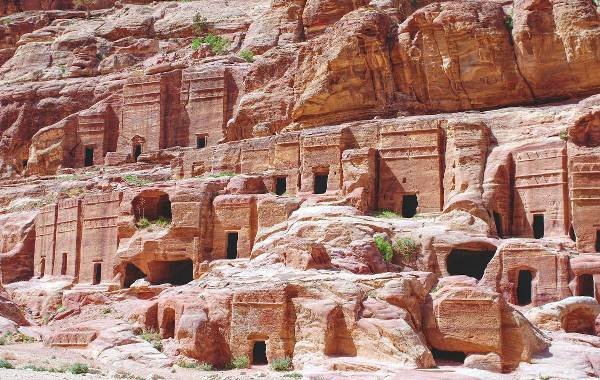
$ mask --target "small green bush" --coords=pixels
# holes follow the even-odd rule
[[[152,222],[157,226],[163,228],[164,228],[168,227],[171,223],[171,220],[161,216],[154,221]]]
[[[67,371],[73,374],[85,374],[89,372],[89,368],[87,364],[77,362],[71,365],[67,368]]]
[[[107,307],[107,308],[102,309],[102,314],[110,314],[112,311],[112,309]]]
[[[509,31],[512,31],[513,27],[513,14],[512,9],[507,15],[506,13],[505,24],[506,26]]]
[[[247,62],[253,62],[254,60],[254,54],[252,51],[246,50],[241,50],[239,54],[241,58],[245,60]]]
[[[559,137],[560,139],[564,141],[568,141],[568,131],[566,130],[564,130],[560,132]],[[600,0],[597,0],[599,1],[600,1]]]
[[[275,371],[283,372],[284,371],[290,371],[293,367],[292,361],[291,358],[285,358],[277,359],[273,360],[271,364],[270,363],[271,368]]]
[[[300,379],[304,376],[300,373],[296,372],[291,372],[293,373],[289,373],[282,376],[285,378],[291,378],[296,379]]]
[[[214,370],[214,368],[212,364],[208,363],[200,363],[197,368],[200,370],[205,371],[210,371]]]
[[[158,340],[154,341],[152,343],[153,348],[161,352],[163,351],[163,345],[162,341]]]
[[[143,229],[147,228],[151,226],[151,223],[147,218],[143,217],[136,222],[137,229]]]
[[[383,210],[378,210],[373,213],[373,216],[380,218],[385,218],[389,219],[398,218],[401,216],[396,213],[396,212],[386,209],[381,209]]]
[[[136,223],[136,227],[139,229],[143,229],[147,228],[151,226],[156,226],[160,228],[166,228],[171,224],[171,220],[164,217],[160,217],[154,220],[149,220],[148,218],[142,217]]]
[[[154,330],[148,329],[144,329],[140,332],[139,337],[148,342],[159,341],[162,339],[160,333]]]
[[[384,261],[388,263],[391,262],[394,256],[394,252],[392,244],[386,237],[379,235],[373,237],[373,239],[376,246]]]
[[[415,256],[417,252],[417,246],[415,242],[412,238],[404,237],[406,238],[401,238],[397,239],[393,248],[399,254],[405,259],[410,258]]]
[[[37,372],[42,372],[59,373],[63,373],[67,372],[68,368],[67,366],[66,366],[59,368],[48,367],[38,366],[31,364],[29,364],[25,366],[24,365],[23,369],[31,370]]]
[[[2,336],[0,336],[0,345],[6,345],[7,343],[6,337]]]
[[[199,367],[199,363],[197,361],[191,360],[186,360],[185,358],[181,358],[177,363],[178,366],[182,368],[184,368],[195,369]]]
[[[127,174],[122,176],[122,179],[130,185],[133,186],[143,187],[151,183],[151,182],[145,179],[144,179],[132,174]]]
[[[193,39],[191,46],[193,50],[198,50],[202,44],[206,44],[209,46],[213,53],[218,55],[224,53],[230,43],[228,40],[220,36],[209,33],[203,37]]]
[[[250,362],[249,363],[249,358],[246,356],[239,356],[233,358],[228,367],[234,369],[244,369],[249,368]]]
[[[213,178],[224,177],[228,177],[235,176],[235,174],[236,173],[224,171],[226,172],[216,172],[207,174],[207,177]]]
[[[14,367],[11,363],[4,359],[0,359],[0,368],[9,369],[14,369]]]

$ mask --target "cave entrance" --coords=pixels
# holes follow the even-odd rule
[[[593,275],[589,274],[585,274],[577,277],[577,295],[582,296],[595,297],[595,286],[594,282]]]
[[[94,162],[94,148],[92,147],[85,147],[84,162],[84,166],[86,167],[93,166]]]
[[[437,365],[443,364],[450,365],[463,364],[466,358],[466,354],[464,352],[456,351],[449,351],[439,350],[432,347],[431,352],[433,357]]]
[[[102,276],[102,272],[101,263],[94,263],[93,266],[93,280],[92,284],[95,285],[100,284]]]
[[[139,144],[135,144],[133,150],[134,161],[137,162],[140,155],[141,155],[142,151],[142,146]]]
[[[254,341],[253,345],[252,356],[252,364],[255,365],[263,365],[268,364],[267,356],[266,351],[266,342],[264,341]]]
[[[495,223],[497,234],[499,238],[503,238],[503,231],[502,220],[501,215],[497,212],[494,211],[493,214],[493,218]]]
[[[517,291],[517,301],[518,305],[527,305],[531,303],[532,299],[532,285],[533,275],[530,270],[520,270],[518,274]]]
[[[168,261],[152,261],[148,263],[149,271],[149,280],[154,285],[164,284],[181,285],[187,284],[193,280],[193,261],[189,258],[184,260]]]
[[[227,259],[236,259],[238,255],[238,242],[239,236],[238,232],[228,232],[227,235],[227,248],[226,246]]]
[[[418,202],[417,195],[415,194],[406,194],[408,195],[403,195],[402,202],[402,217],[407,218],[411,218],[415,216],[417,212]]]
[[[125,288],[129,288],[133,283],[139,279],[142,279],[146,277],[146,274],[135,265],[136,264],[131,263],[127,263],[125,271],[123,287]]]
[[[163,312],[163,317],[161,323],[161,335],[163,339],[174,338],[175,334],[175,312],[173,308],[165,308]]]
[[[479,281],[482,277],[488,264],[495,254],[495,251],[487,250],[478,250],[452,249],[447,258],[447,270],[450,275],[464,275],[475,278]]]
[[[168,194],[161,192],[150,192],[146,193],[141,193],[133,199],[132,204],[136,222],[141,218],[145,218],[151,221],[161,219],[170,222],[172,216],[171,203]]]
[[[322,194],[326,193],[328,185],[328,174],[326,173],[318,173],[320,174],[315,174],[314,179],[314,194]]]
[[[537,214],[533,215],[533,234],[535,239],[540,239],[544,237],[545,223],[543,214]]]
[[[287,178],[285,177],[277,177],[276,179],[275,190],[275,194],[278,195],[282,195],[286,193],[287,189]]]
[[[66,275],[67,270],[67,266],[68,256],[67,252],[63,252],[62,254],[61,269],[61,275]]]

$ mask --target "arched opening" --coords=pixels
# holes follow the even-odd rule
[[[572,241],[576,242],[577,240],[575,231],[573,225],[571,224],[569,231],[569,236]]]
[[[593,275],[589,274],[585,274],[577,277],[577,295],[582,296],[595,297],[595,287],[594,282]]]
[[[531,303],[532,299],[532,285],[533,275],[531,271],[526,269],[518,271],[517,290],[517,301],[518,305],[527,305]]]
[[[252,364],[255,365],[263,365],[268,364],[267,356],[266,351],[266,342],[264,341],[254,341],[253,343],[252,356]]]
[[[238,232],[228,232],[227,235],[227,245],[226,249],[227,255],[227,259],[236,259],[238,256],[238,242],[239,236]]]
[[[136,281],[139,279],[142,279],[146,277],[145,273],[138,268],[135,264],[131,263],[127,263],[125,270],[125,273],[123,283],[123,287],[128,288]]]
[[[347,326],[343,311],[338,307],[328,316],[326,336],[325,337],[325,354],[329,356],[357,356],[357,351],[353,339]]]
[[[168,194],[160,191],[148,191],[140,194],[133,199],[132,204],[136,222],[143,218],[145,218],[151,221],[162,219],[166,221],[170,221],[172,217],[171,204]]]
[[[101,263],[94,263],[93,266],[93,280],[92,284],[95,285],[100,284],[102,278],[102,274]]]
[[[282,195],[286,193],[287,189],[287,178],[285,177],[278,177],[276,178],[275,189],[275,194],[278,195]]]
[[[175,336],[175,313],[174,309],[170,308],[164,308],[163,313],[160,331],[163,339],[174,338]]]
[[[565,315],[562,321],[561,321],[563,329],[568,333],[575,333],[595,335],[595,322],[596,316],[593,311],[587,308],[583,307],[574,310]]]
[[[445,351],[432,348],[431,351],[433,357],[437,365],[454,365],[463,364],[466,358],[466,354],[464,352],[456,351]]]
[[[315,173],[314,178],[314,194],[322,194],[326,193],[328,185],[328,173]]]
[[[152,261],[148,263],[149,273],[148,277],[150,282],[154,285],[164,284],[181,285],[187,284],[193,280],[193,261],[189,258],[184,260],[170,261]]]
[[[537,214],[533,215],[533,226],[532,224],[533,231],[533,235],[535,239],[540,239],[544,237],[545,227],[544,215],[542,214]]]
[[[476,250],[456,249],[452,249],[447,258],[446,264],[448,273],[451,275],[464,275],[475,278],[479,281],[482,277],[488,264],[494,256],[495,251],[489,250]]]
[[[40,273],[39,278],[44,277],[45,273],[45,258],[41,258],[40,267]]]
[[[503,238],[504,237],[503,230],[501,215],[497,212],[494,211],[493,214],[493,218],[495,223],[496,229],[497,234],[499,238]]]
[[[141,144],[135,144],[133,150],[134,161],[137,162],[138,159],[142,152],[142,148]]]
[[[403,195],[402,206],[402,217],[407,218],[411,218],[415,216],[417,212],[418,204],[417,194],[408,194],[407,195]]]
[[[68,254],[65,252],[62,253],[61,270],[61,275],[66,275],[67,271],[67,268]]]

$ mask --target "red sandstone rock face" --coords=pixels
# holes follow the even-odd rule
[[[550,367],[561,379],[597,375],[597,334],[600,252],[600,126],[598,56],[599,13],[588,0],[455,1],[201,0],[144,4],[97,4],[91,14],[78,10],[20,12],[9,2],[0,25],[0,271],[5,290],[0,299],[0,327],[9,331],[33,323],[27,334],[42,336],[48,347],[77,347],[106,371],[114,364],[149,369],[169,379],[171,365],[183,356],[224,368],[232,359],[247,356],[252,365],[287,357],[307,377],[374,375],[424,378],[424,373],[406,369],[439,366],[464,379],[467,373],[512,372],[515,378],[536,378]],[[68,9],[71,4],[24,2],[24,9]],[[195,39],[209,34],[228,39],[222,49]],[[154,346],[133,334],[145,328],[160,335]],[[445,355],[465,355],[462,366],[445,367]]]

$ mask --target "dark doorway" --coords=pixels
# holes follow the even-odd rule
[[[596,230],[596,235],[595,248],[596,252],[600,252],[600,230],[598,230],[597,232]]]
[[[93,166],[94,162],[94,148],[92,147],[86,147],[85,149],[84,166],[86,167]]]
[[[152,261],[148,264],[149,268],[149,278],[151,283],[155,285],[164,284],[168,283],[174,285],[183,285],[193,281],[193,262],[190,258],[185,260],[167,261]]]
[[[142,152],[142,148],[140,144],[136,144],[134,147],[134,161],[137,162],[138,158],[141,154]]]
[[[145,273],[138,268],[135,264],[129,263],[126,266],[123,286],[128,289],[133,283],[139,279],[142,279],[146,277]]]
[[[102,275],[101,267],[101,263],[94,263],[93,266],[93,283],[91,284],[95,285],[100,284]]]
[[[255,365],[261,365],[268,364],[268,362],[266,352],[266,342],[264,341],[255,341],[253,345],[252,364]]]
[[[22,167],[25,168],[27,167],[28,161],[29,160],[25,159],[23,160],[22,161]]]
[[[576,234],[574,230],[573,225],[571,225],[569,231],[569,236],[571,240],[575,242],[577,241]]]
[[[456,351],[447,351],[439,350],[432,348],[431,351],[433,357],[437,365],[444,364],[460,363],[464,363],[466,358],[466,354],[462,352]]]
[[[196,148],[199,149],[205,148],[207,145],[207,137],[205,136],[197,136],[196,141]]]
[[[327,189],[328,181],[328,174],[315,174],[314,179],[314,194],[322,194],[326,193]]]
[[[164,308],[163,315],[161,325],[161,335],[163,339],[174,338],[175,334],[175,313],[174,309],[170,308]]]
[[[503,231],[501,215],[498,213],[494,211],[493,214],[493,216],[496,228],[497,234],[499,238],[503,238]]]
[[[578,276],[577,288],[578,292],[577,292],[579,296],[595,297],[595,289],[593,275],[587,274]]]
[[[282,195],[286,193],[287,189],[287,178],[285,177],[278,177],[276,178],[275,191],[276,195]]]
[[[417,212],[418,202],[417,195],[415,194],[411,194],[409,195],[403,195],[402,208],[402,217],[407,218],[411,218],[415,216]]]
[[[67,265],[68,255],[65,251],[62,255],[61,270],[61,275],[66,275],[67,269]]]
[[[450,275],[464,275],[475,278],[479,281],[482,277],[488,264],[494,256],[495,251],[485,250],[477,251],[458,249],[453,249],[447,257],[447,270]]]
[[[544,237],[544,228],[545,230],[544,215],[542,214],[537,214],[533,215],[533,234],[535,239],[540,239]]]
[[[44,277],[45,273],[45,258],[42,258],[40,264],[40,274],[39,278]]]
[[[227,235],[227,259],[236,259],[238,254],[238,232],[228,232]]]
[[[531,303],[532,299],[532,282],[533,276],[531,270],[520,270],[518,274],[517,293],[517,301],[519,305],[527,305]]]

